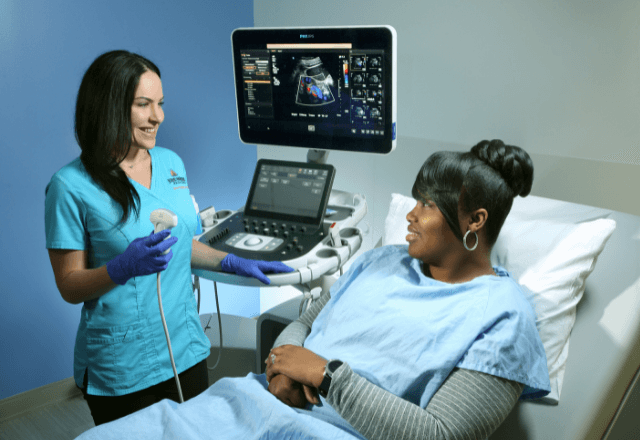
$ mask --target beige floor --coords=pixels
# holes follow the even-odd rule
[[[64,401],[47,405],[25,412],[6,420],[0,421],[0,439],[5,440],[67,440],[76,438],[77,436],[95,426],[88,406],[81,395]]]
[[[45,404],[34,409],[25,411],[15,416],[0,421],[0,440],[66,440],[75,438],[84,432],[95,426],[88,406],[80,393],[75,396],[49,404]],[[213,384],[222,377],[243,377],[253,370],[255,363],[255,353],[251,350],[225,348],[218,367],[213,371],[209,371],[209,383]],[[208,360],[208,365],[213,366],[217,360],[218,352],[214,349]]]

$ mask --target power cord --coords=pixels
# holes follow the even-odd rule
[[[213,367],[206,367],[212,371],[217,367],[219,363],[221,358],[221,354],[223,346],[223,342],[221,320],[221,316],[220,312],[217,288],[217,284],[214,280],[214,288],[216,303],[216,308],[218,317],[219,331],[219,350],[217,360]],[[201,289],[198,275],[194,275],[194,282],[193,287],[195,291],[197,288],[197,311],[199,316],[201,297]],[[207,329],[211,328],[209,324],[214,314],[211,314],[208,321],[203,330],[206,332]]]
[[[216,308],[218,317],[219,331],[219,348],[217,360],[213,367],[206,367],[211,371],[215,370],[218,365],[220,361],[223,347],[223,338],[222,333],[221,318],[219,306],[217,287],[217,284],[214,280],[214,289],[216,301]],[[209,324],[212,318],[212,314],[204,329],[205,332],[209,328],[210,328]]]

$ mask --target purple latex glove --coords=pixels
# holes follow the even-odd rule
[[[222,271],[248,277],[253,277],[266,284],[270,284],[270,280],[264,275],[265,272],[280,273],[285,273],[292,272],[294,269],[280,262],[271,262],[259,260],[251,260],[242,258],[232,254],[228,254],[221,262]]]
[[[177,237],[171,237],[165,240],[171,233],[171,229],[166,229],[157,233],[152,233],[148,236],[138,238],[132,241],[124,252],[111,260],[107,264],[107,270],[110,277],[116,284],[124,285],[132,277],[152,274],[165,270],[173,255],[171,250],[165,256],[163,253],[177,242]]]

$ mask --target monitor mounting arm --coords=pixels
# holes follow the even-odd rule
[[[329,151],[313,149],[309,149],[307,155],[307,162],[310,163],[326,164],[328,159]]]

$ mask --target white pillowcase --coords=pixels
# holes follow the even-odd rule
[[[612,211],[539,197],[531,196],[524,198],[516,198],[511,211],[502,228],[491,255],[492,264],[503,266],[524,289],[537,317],[536,322],[546,353],[552,393],[541,399],[550,403],[558,403],[561,391],[568,352],[571,329],[575,323],[576,307],[584,292],[586,278],[594,269],[598,256],[616,227],[615,220],[605,219]],[[406,244],[407,224],[406,215],[416,204],[413,198],[393,193],[381,244]]]

